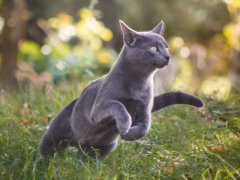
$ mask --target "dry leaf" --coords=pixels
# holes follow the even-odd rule
[[[203,108],[199,108],[198,111],[199,114],[204,117],[211,118],[211,114]]]
[[[167,166],[163,168],[163,172],[168,175],[172,175],[174,171],[175,165],[174,164],[171,164],[167,165]]]
[[[44,118],[43,121],[45,125],[48,125],[49,123],[49,117],[48,116]]]
[[[22,111],[21,109],[21,114],[23,115],[27,115],[31,112],[30,111],[29,107],[27,103],[26,102],[23,106]]]
[[[223,149],[224,151],[223,145],[217,144],[218,145],[214,145],[209,148],[210,150],[211,151],[215,153],[219,153],[223,152]]]
[[[182,119],[180,117],[176,115],[173,115],[169,117],[169,120],[173,120],[176,121]]]

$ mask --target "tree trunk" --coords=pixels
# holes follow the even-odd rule
[[[15,76],[16,67],[17,59],[18,47],[17,42],[7,41],[3,41],[4,43],[1,48],[1,56],[2,62],[1,62],[0,81],[0,87],[1,89],[6,88],[14,87],[17,83]]]
[[[4,26],[2,30],[2,32],[0,32],[0,89],[13,87],[17,85],[15,74],[17,67],[18,46],[20,40],[24,37],[26,22],[28,18],[28,14],[26,10],[26,5],[25,0],[5,0],[0,10],[1,10],[0,15],[3,17],[4,21]]]

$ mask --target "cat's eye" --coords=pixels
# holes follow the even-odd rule
[[[152,49],[150,50],[156,52],[158,49],[156,46],[153,46],[149,49]]]

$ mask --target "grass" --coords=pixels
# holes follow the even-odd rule
[[[75,158],[76,149],[70,148],[63,152],[57,153],[55,158],[50,164],[48,168],[37,166],[37,162],[39,158],[38,145],[45,130],[47,125],[58,111],[81,92],[79,88],[75,86],[61,86],[45,92],[31,88],[26,91],[22,90],[17,92],[6,92],[2,91],[0,95],[0,179],[74,179],[236,179],[240,178],[240,128],[239,123],[240,115],[239,111],[240,99],[239,95],[225,102],[221,102],[209,99],[204,100],[206,105],[205,110],[200,111],[194,108],[187,106],[173,106],[160,111],[152,116],[152,127],[148,135],[143,139],[133,142],[128,142],[120,140],[118,148],[112,153],[104,159],[100,159],[94,160],[89,158],[84,162]],[[21,112],[25,103],[28,104],[27,112]]]

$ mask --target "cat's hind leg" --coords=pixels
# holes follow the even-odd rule
[[[44,167],[48,167],[50,160],[54,158],[54,156],[55,152],[63,150],[70,145],[74,144],[73,143],[73,141],[69,139],[55,139],[47,134],[45,134],[42,139],[41,143],[40,144],[40,148],[39,148],[41,156],[37,163],[37,167],[39,168]]]
[[[45,134],[40,144],[40,154],[45,158],[53,158],[55,153],[55,152],[64,150],[67,147],[72,144],[72,140],[71,139],[61,138],[62,137],[55,138],[52,136],[47,135],[49,134]]]
[[[45,158],[53,158],[54,156],[55,151],[56,143],[53,137],[48,136],[48,134],[45,134],[42,139],[42,142],[41,140],[39,151],[40,149],[40,154]]]
[[[59,112],[53,121],[50,125],[47,131],[44,135],[40,144],[40,148],[39,149],[42,156],[46,158],[53,158],[55,152],[61,150],[65,149],[74,138],[73,139],[74,136],[72,130],[70,126],[70,119],[72,111],[72,110],[77,99],[75,99],[67,106],[61,111]]]
[[[53,158],[56,151],[61,151],[63,150],[70,145],[72,145],[74,142],[73,134],[69,124],[65,122],[60,125],[61,121],[60,123],[57,119],[56,121],[52,123],[47,131],[43,137],[41,141],[39,151],[40,149],[40,154],[45,158]]]

